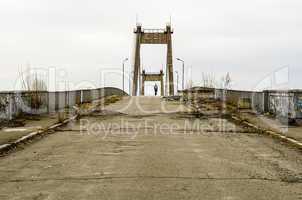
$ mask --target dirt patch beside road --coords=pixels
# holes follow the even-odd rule
[[[52,115],[42,115],[33,117],[33,116],[28,117],[23,115],[22,119],[22,123],[14,123],[8,126],[4,126],[0,131],[0,145],[7,144],[9,144],[26,135],[34,131],[41,130],[46,128],[58,122],[58,118],[56,114]],[[17,119],[17,121],[21,121],[21,119]]]

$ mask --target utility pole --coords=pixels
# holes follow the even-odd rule
[[[177,76],[177,86],[176,84],[177,88],[177,94],[178,92],[178,88],[179,80],[179,76],[178,71],[175,71]]]
[[[182,62],[182,90],[184,90],[184,60],[183,60],[179,58],[177,58],[177,60]]]

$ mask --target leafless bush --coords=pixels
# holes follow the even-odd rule
[[[186,88],[192,88],[194,84],[192,80],[188,80]]]
[[[43,92],[47,91],[47,87],[46,83],[41,76],[38,75],[37,71],[31,71],[29,67],[25,73],[21,71],[20,75],[22,82],[22,89],[25,91],[27,91],[29,104],[31,108],[39,109],[45,102],[43,102],[44,100],[42,97]]]
[[[215,77],[213,74],[210,74],[202,73],[202,85],[203,87],[214,88],[216,86],[216,82]]]
[[[232,81],[229,73],[227,73],[225,77],[224,75],[221,79],[221,84],[220,82],[221,86],[220,87],[224,89],[231,89],[231,83]]]
[[[228,73],[219,80],[217,81],[214,75],[212,74],[202,73],[202,85],[203,87],[214,88],[230,89],[231,87],[231,83],[232,81],[229,73]]]

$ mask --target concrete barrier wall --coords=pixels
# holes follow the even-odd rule
[[[209,97],[214,97],[215,99],[219,99],[239,108],[246,109],[251,109],[259,113],[264,113],[268,112],[274,115],[279,115],[277,116],[297,119],[298,118],[302,118],[302,91],[298,90],[290,90],[286,91],[274,90],[268,90],[260,92],[249,91],[229,90],[219,89],[215,88],[211,88],[195,87],[196,88],[191,88],[182,92],[186,99],[190,100],[204,97],[205,93]]]
[[[20,93],[16,93],[18,94],[14,96],[17,98],[18,105],[15,105],[20,109],[20,113],[22,111],[27,112],[31,112],[31,105],[30,94],[32,93],[21,92]],[[18,115],[18,113],[13,113],[14,115]],[[10,95],[14,95],[13,93]]]
[[[285,117],[293,119],[302,118],[302,91],[298,90],[280,91],[273,90],[269,91],[265,91],[267,94],[267,112],[269,112],[281,117]]]
[[[51,113],[56,111],[56,92],[49,92],[48,95],[49,95],[48,97],[49,101],[48,106],[48,111]]]
[[[92,100],[95,100],[100,98],[100,92],[99,91],[101,90],[97,89],[93,89],[95,90],[91,90],[91,96]]]
[[[68,94],[68,99],[67,103],[68,107],[72,108],[72,107],[76,105],[76,101],[77,97],[76,99],[77,91],[69,91]]]
[[[252,109],[258,112],[259,113],[264,113],[265,111],[265,104],[264,93],[262,92],[254,92],[252,98]]]
[[[65,108],[66,108],[66,92],[56,92],[57,97],[57,101],[56,102],[58,103],[56,111],[57,110],[61,110]]]
[[[9,118],[8,115],[9,111],[8,113],[9,106],[8,104],[9,102],[9,98],[8,94],[4,93],[1,93],[0,96],[0,118],[4,118],[5,119]]]
[[[28,92],[24,91],[18,92],[4,92],[0,93],[0,120],[10,120],[17,116],[21,113],[40,114],[55,112],[59,110],[72,107],[78,104],[84,103],[88,103],[106,96],[113,95],[123,96],[128,94],[123,91],[117,88],[107,87],[103,88],[88,90],[65,91],[59,92],[45,92],[47,91],[39,92]],[[40,102],[38,107],[36,106],[35,101]]]
[[[104,87],[106,88],[101,88],[101,95],[104,96],[110,96],[114,95],[123,96],[128,94],[124,92],[124,91],[117,88],[111,87]]]
[[[302,119],[302,92],[300,91],[298,92],[296,92],[293,101],[294,99],[294,108],[296,112],[295,113],[295,118],[298,118]]]
[[[82,90],[82,96],[81,103],[88,103],[92,101],[93,100],[92,97],[91,92],[92,94],[91,90]]]

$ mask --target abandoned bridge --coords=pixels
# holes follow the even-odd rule
[[[302,175],[302,162],[301,153],[296,149],[264,135],[259,135],[256,130],[242,126],[228,118],[221,111],[215,101],[207,103],[206,107],[200,108],[198,117],[191,107],[177,101],[168,101],[158,97],[125,97],[116,102],[97,107],[101,104],[95,104],[95,108],[88,114],[84,114],[78,121],[72,120],[65,125],[59,126],[40,138],[17,147],[8,154],[0,158],[0,189],[1,199],[252,199],[301,199]]]

